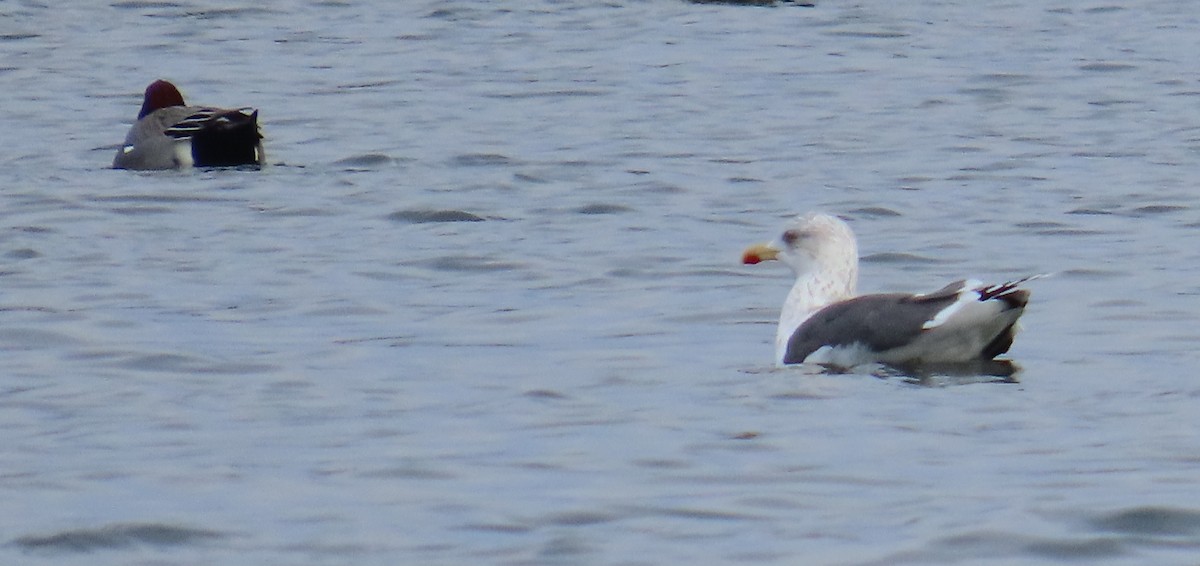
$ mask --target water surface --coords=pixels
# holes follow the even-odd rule
[[[1191,2],[947,2],[740,6],[665,0],[593,2],[288,2],[220,7],[185,0],[60,6],[27,0],[0,7],[3,187],[0,191],[0,427],[0,562],[16,564],[672,564],[1189,563],[1200,551],[1200,428],[1194,423],[1200,313],[1199,85],[1195,71],[1198,17]],[[743,246],[773,237],[788,216],[816,208],[844,215],[860,235],[863,291],[932,290],[964,275],[996,280],[1043,272],[1011,356],[1021,368],[1014,383],[936,376],[924,385],[869,367],[845,376],[771,365],[775,316],[791,279],[781,265],[739,266]],[[139,173],[107,169],[150,80],[173,79],[193,103],[260,107],[271,165],[265,169]]]

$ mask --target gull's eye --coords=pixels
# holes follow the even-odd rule
[[[782,234],[782,238],[783,242],[790,246],[794,246],[796,242],[800,240],[802,236],[801,231],[793,229],[789,229]]]

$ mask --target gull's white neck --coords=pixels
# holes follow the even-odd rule
[[[788,294],[781,312],[776,339],[776,361],[781,364],[786,353],[788,341],[799,326],[817,311],[833,303],[855,297],[857,280],[857,256],[853,262],[833,267],[827,266],[819,267],[799,276]]]

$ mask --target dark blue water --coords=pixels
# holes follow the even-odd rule
[[[1189,2],[828,3],[761,8],[664,0],[596,2],[294,2],[218,7],[192,1],[0,5],[0,165],[0,428],[0,562],[8,564],[668,564],[1193,563],[1200,550],[1200,426],[1196,425],[1200,292],[1200,79],[1195,75],[1199,17]],[[791,279],[781,265],[739,266],[742,247],[774,236],[786,217],[814,208],[845,215],[860,236],[863,291],[926,291],[963,276],[997,280],[1043,272],[1011,356],[1021,368],[1014,383],[936,375],[922,382],[869,367],[847,376],[771,366],[775,318]],[[107,168],[152,79],[174,80],[191,103],[260,107],[270,165],[262,171],[123,172]]]

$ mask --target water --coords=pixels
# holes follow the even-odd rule
[[[658,0],[597,2],[293,2],[214,6],[193,1],[48,4],[28,0],[0,5],[3,171],[0,195],[0,428],[0,562],[8,564],[665,564],[1194,563],[1200,554],[1198,361],[1200,88],[1195,73],[1199,18],[1190,2],[825,3],[758,8]],[[999,279],[1043,272],[1011,356],[1022,367],[1015,384],[937,375],[924,385],[868,367],[847,376],[771,367],[774,318],[790,281],[781,265],[739,266],[743,246],[773,237],[788,216],[816,208],[845,215],[861,237],[863,291],[930,290],[963,276]],[[261,171],[126,172],[106,169],[150,80],[171,78],[192,102],[261,108],[271,166]]]

